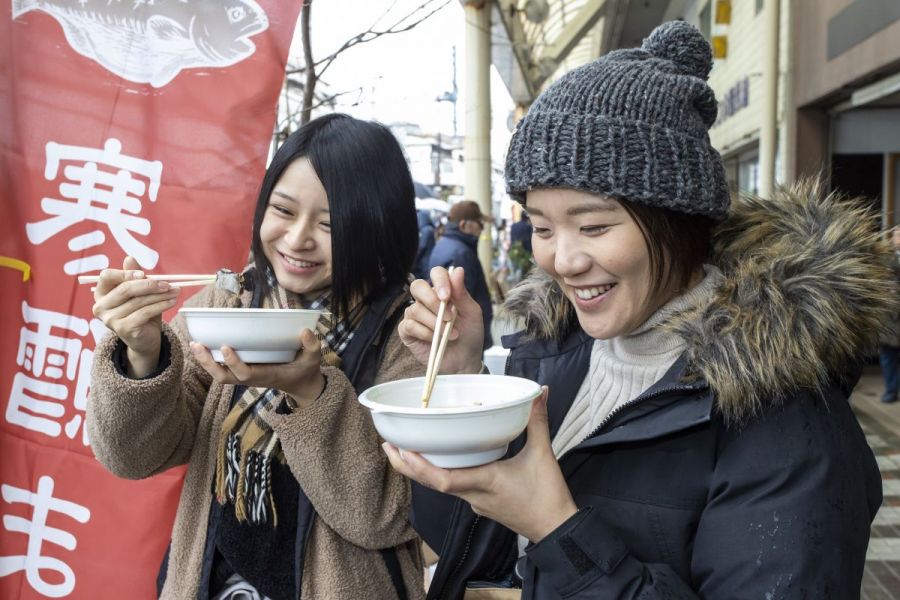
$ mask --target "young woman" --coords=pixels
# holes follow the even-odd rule
[[[692,26],[676,21],[657,28],[639,49],[617,51],[563,77],[539,97],[513,135],[507,161],[507,185],[532,216],[534,255],[539,269],[510,295],[506,308],[522,319],[527,330],[504,341],[511,350],[507,373],[536,380],[549,388],[535,406],[525,435],[511,445],[508,459],[472,469],[443,470],[418,455],[383,446],[395,468],[429,488],[414,505],[417,527],[440,556],[428,598],[460,599],[468,588],[521,587],[522,599],[858,598],[871,522],[881,502],[880,472],[847,400],[866,351],[874,348],[880,321],[891,312],[895,293],[873,215],[808,185],[770,199],[746,198],[730,206],[721,158],[710,145],[706,129],[715,121],[717,103],[705,81],[711,65],[710,46]],[[413,283],[414,303],[400,327],[401,337],[420,360],[426,355],[440,298],[458,307],[456,334],[445,356],[445,372],[476,373],[481,369],[478,305],[465,293],[461,274],[434,270],[431,283]],[[436,514],[443,498],[433,490],[459,497],[446,514]]]
[[[409,524],[409,483],[389,467],[367,409],[357,403],[356,393],[377,382],[422,374],[423,369],[399,340],[396,329],[408,300],[407,278],[417,247],[413,184],[400,147],[387,128],[338,114],[316,119],[289,137],[277,152],[263,179],[253,224],[253,263],[243,272],[244,289],[239,295],[211,285],[186,302],[187,307],[315,307],[329,310],[318,326],[319,337],[307,329],[301,334],[302,347],[291,364],[245,365],[231,349],[223,348],[224,364],[216,364],[208,349],[190,341],[182,318],[164,324],[159,316],[176,302],[178,290],[146,278],[129,257],[122,270],[105,270],[96,289],[94,311],[114,333],[97,348],[87,420],[95,455],[111,472],[125,478],[143,478],[187,462],[188,469],[169,549],[160,574],[161,597],[175,599],[269,598],[273,600],[386,598],[419,598],[424,595],[418,538]]]

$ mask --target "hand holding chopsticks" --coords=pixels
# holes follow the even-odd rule
[[[86,283],[96,282],[92,312],[127,346],[126,357],[127,374],[132,377],[143,377],[153,372],[158,365],[163,337],[162,328],[162,314],[176,305],[181,289],[172,287],[165,281],[147,279],[134,257],[127,256],[124,261],[122,269],[106,269],[99,278],[91,278]]]
[[[451,319],[444,324],[443,320],[447,301],[441,301],[438,309],[429,357],[426,369],[425,381],[422,396],[422,402],[423,408],[427,408],[431,395],[450,336],[457,317],[457,311],[455,306],[451,307]],[[450,267],[448,274],[453,272],[454,267]]]
[[[421,279],[413,281],[410,287],[410,293],[414,301],[406,310],[397,330],[402,342],[419,362],[428,369],[427,379],[433,385],[438,373],[469,374],[479,373],[482,368],[484,333],[484,323],[481,308],[465,288],[465,271],[463,267],[455,267],[451,276],[444,267],[436,267],[431,270],[430,281]],[[446,341],[441,352],[440,335],[446,329]],[[445,319],[454,321],[450,327],[446,328]],[[423,396],[432,394],[423,389]],[[444,306],[442,314],[438,316],[443,302]],[[448,305],[453,312],[447,315]]]

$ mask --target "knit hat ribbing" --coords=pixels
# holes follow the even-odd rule
[[[713,91],[705,82],[713,63],[710,46],[697,29],[683,21],[671,21],[656,28],[639,48],[614,51],[563,76],[538,97],[513,134],[506,162],[507,193],[524,204],[525,192],[539,188],[564,187],[627,199],[648,205],[720,220],[726,216],[730,201],[721,156],[709,143],[708,128],[714,123],[718,107]]]

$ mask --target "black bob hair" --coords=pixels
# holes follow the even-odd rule
[[[329,114],[311,121],[289,136],[276,152],[263,178],[254,215],[252,251],[263,294],[270,292],[265,274],[271,272],[271,266],[263,251],[260,230],[273,189],[287,167],[297,159],[308,158],[327,195],[330,210],[332,265],[332,311],[339,317],[347,316],[355,301],[368,301],[370,295],[389,283],[406,283],[418,248],[418,232],[413,182],[401,147],[389,129],[377,123],[359,120],[344,114]]]

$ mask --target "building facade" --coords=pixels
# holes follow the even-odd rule
[[[833,188],[870,199],[874,209],[881,211],[884,227],[896,225],[900,220],[897,204],[900,197],[900,1],[890,0],[795,0],[792,7],[793,37],[793,104],[795,112],[795,143],[793,147],[794,173],[799,176],[816,174],[821,171],[828,173]]]
[[[766,68],[763,62],[763,46],[768,36],[777,35],[779,46],[779,65],[789,65],[789,12],[783,9],[780,14],[780,27],[776,33],[768,29],[764,13],[768,0],[690,0],[683,3],[675,16],[693,24],[715,45],[716,57],[708,80],[719,101],[719,111],[717,120],[710,130],[711,143],[719,150],[725,163],[727,179],[732,191],[759,193],[759,150],[764,111],[763,105],[766,93],[764,82]],[[779,68],[776,117],[779,141],[776,153],[775,181],[782,184],[787,178],[786,165],[783,159],[786,135],[786,81],[790,76],[790,70],[783,67]],[[788,4],[788,0],[781,0],[782,7]]]

